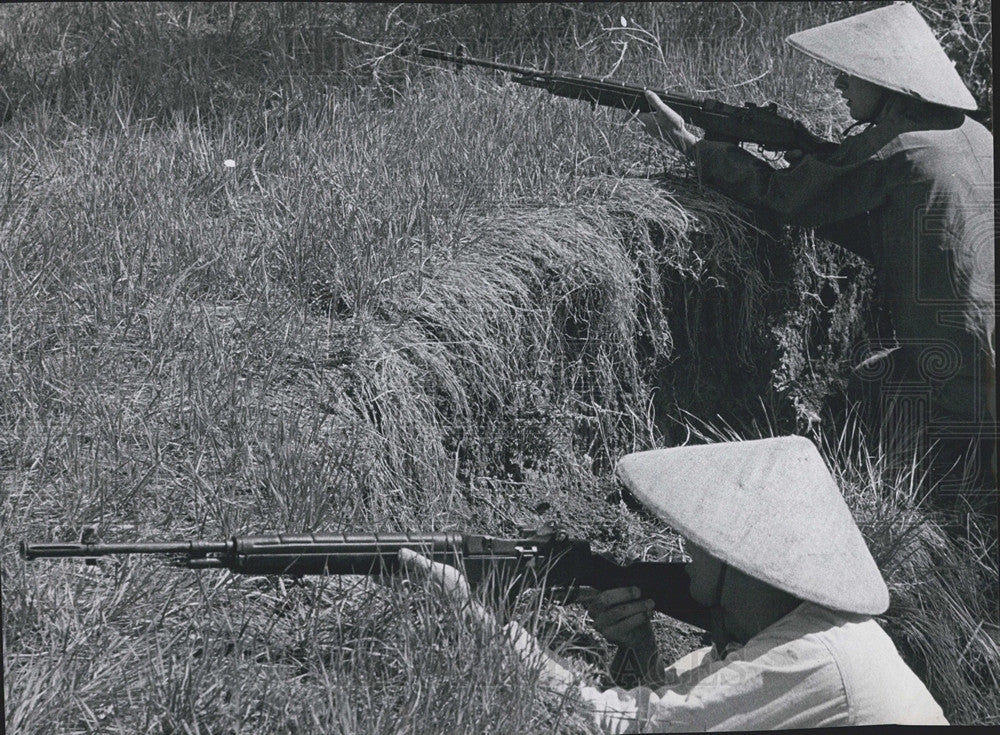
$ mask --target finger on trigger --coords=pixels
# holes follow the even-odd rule
[[[602,593],[595,588],[584,586],[577,586],[571,588],[567,594],[565,601],[567,604],[574,603],[585,605],[589,605],[593,600]]]
[[[603,631],[603,635],[610,640],[623,639],[635,629],[649,621],[648,613],[644,612],[639,612],[624,619],[609,627]]]
[[[611,611],[635,599],[641,594],[636,587],[623,587],[604,591],[595,597],[588,606],[588,613],[596,620],[604,617]]]
[[[605,630],[617,624],[622,620],[641,613],[647,613],[652,609],[648,602],[643,600],[620,604],[603,611],[598,615],[594,617],[594,626],[599,630]]]

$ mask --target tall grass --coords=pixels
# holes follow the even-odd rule
[[[933,488],[927,488],[916,460],[907,468],[898,468],[882,452],[871,453],[872,442],[856,435],[862,431],[851,417],[837,437],[827,442],[828,459],[890,589],[891,606],[881,621],[911,666],[947,711],[952,722],[993,722],[1000,707],[1000,624],[996,609],[998,580],[995,533],[989,532],[989,519],[970,516],[968,533],[961,539],[946,531],[947,521],[932,510],[927,500]]]
[[[400,41],[468,43],[471,52],[543,64],[548,55],[569,69],[699,92],[772,68],[756,81],[718,89],[724,98],[795,101],[818,130],[832,128],[843,111],[801,96],[819,73],[754,38],[759,28],[806,25],[852,7],[689,6],[674,14],[652,6],[259,6],[151,3],[0,8],[5,53],[0,62],[12,116],[0,129],[0,315],[0,467],[6,724],[16,732],[583,731],[578,713],[533,687],[533,676],[485,631],[465,627],[431,595],[352,578],[292,582],[174,571],[141,561],[24,564],[14,550],[19,539],[74,538],[82,525],[97,524],[105,538],[205,537],[264,530],[461,530],[514,533],[519,525],[554,519],[615,554],[664,554],[673,539],[620,503],[608,469],[622,452],[684,438],[680,409],[749,426],[754,418],[788,428],[809,418],[840,375],[849,345],[864,330],[865,284],[842,288],[838,275],[863,271],[857,263],[801,233],[766,232],[750,213],[707,191],[616,114],[559,100],[476,73],[451,74],[384,51]],[[900,567],[898,635],[928,662],[926,673],[953,719],[985,721],[991,649],[966,626],[981,610],[967,597],[908,591],[942,553],[961,571],[975,557],[940,550],[931,525],[929,548]],[[600,671],[597,642],[578,609],[540,606],[525,615]],[[867,492],[890,510],[873,521],[871,541],[893,540],[897,514],[913,513],[913,498],[872,482]],[[964,646],[958,660],[932,655],[939,640]],[[949,637],[935,638],[931,615],[947,615]],[[676,648],[690,642],[663,622],[660,633]],[[333,43],[344,34],[381,42],[378,47]],[[525,32],[496,39],[501,23]]]
[[[960,538],[946,532],[947,520],[934,511],[927,500],[933,489],[925,486],[917,459],[907,468],[890,457],[865,435],[865,426],[853,412],[838,427],[814,427],[810,437],[817,443],[890,590],[890,608],[877,619],[901,651],[905,660],[927,686],[953,724],[964,722],[993,723],[1000,704],[1000,623],[996,609],[996,592],[1000,579],[996,565],[997,539],[989,529],[990,519],[973,516],[968,519],[969,531]],[[743,430],[724,424],[688,416],[681,419],[692,435],[705,442],[737,441],[780,433],[777,420]]]

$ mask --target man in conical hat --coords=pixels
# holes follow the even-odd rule
[[[886,724],[947,724],[940,707],[899,655],[890,639],[872,617],[888,609],[888,589],[835,483],[814,445],[802,436],[655,450],[628,455],[619,462],[618,476],[637,499],[688,540],[690,597],[711,610],[713,646],[695,651],[663,669],[650,622],[652,604],[632,588],[607,590],[591,598],[588,607],[596,628],[620,647],[618,659],[635,661],[645,683],[631,689],[600,689],[581,685],[575,675],[522,628],[510,623],[507,631],[519,653],[541,666],[543,684],[565,693],[575,691],[590,710],[597,725],[606,732],[741,730]],[[495,625],[490,612],[472,599],[460,571],[405,550],[400,559],[410,571],[428,576],[486,625]]]
[[[893,349],[877,349],[857,367],[853,392],[882,431],[912,430],[905,463],[932,448],[931,480],[941,483],[935,500],[953,500],[957,488],[996,491],[995,299],[993,137],[965,113],[976,109],[975,101],[918,11],[909,3],[897,3],[788,36],[788,44],[839,71],[836,83],[857,123],[870,124],[863,132],[846,138],[833,153],[805,156],[788,168],[776,169],[734,144],[701,140],[688,131],[680,117],[651,92],[646,93],[657,112],[639,116],[647,131],[678,148],[694,161],[701,181],[746,204],[766,210],[789,223],[809,227],[872,262],[896,332]]]

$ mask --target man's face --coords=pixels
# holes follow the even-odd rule
[[[703,605],[710,606],[719,604],[716,595],[718,580],[722,567],[722,562],[692,542],[685,540],[684,548],[686,553],[691,557],[691,561],[686,565],[685,570],[690,579],[690,593],[693,599]]]
[[[845,99],[852,117],[859,122],[871,122],[879,111],[885,90],[866,81],[842,72],[836,77],[835,86]]]

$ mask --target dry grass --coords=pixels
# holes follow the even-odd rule
[[[684,437],[680,408],[767,432],[808,418],[836,380],[850,342],[863,330],[863,290],[841,290],[837,278],[858,264],[796,232],[766,239],[746,212],[696,185],[621,118],[475,74],[452,75],[367,52],[324,74],[310,27],[364,30],[391,14],[357,16],[357,6],[197,6],[152,4],[0,8],[6,54],[0,62],[16,112],[0,130],[0,162],[0,468],[6,725],[16,732],[299,732],[582,731],[578,713],[534,688],[532,676],[484,631],[468,629],[430,596],[353,579],[309,580],[303,584],[166,570],[142,561],[24,564],[14,550],[20,538],[74,538],[82,525],[95,524],[109,538],[210,537],[268,529],[513,531],[521,524],[553,518],[617,555],[665,553],[672,541],[621,503],[607,469],[622,452]],[[962,581],[908,593],[908,584],[945,553],[930,530],[920,549],[892,574],[908,627],[894,629],[923,658],[951,717],[983,721],[992,651],[966,624],[981,610]],[[795,14],[762,6],[753,24],[719,11],[717,28],[743,56],[710,54],[707,42],[685,68],[634,39],[624,54],[604,16],[586,16],[563,58],[585,73],[624,69],[691,90],[707,88],[768,53],[748,36],[763,22],[797,23]],[[403,6],[401,35],[444,42],[477,13],[550,13],[553,22],[579,10],[545,6],[437,9]],[[811,121],[820,130],[843,112],[794,96],[813,82],[780,53],[761,80],[719,92],[730,100],[774,95],[825,111]],[[525,603],[522,612],[601,674],[598,644],[579,611]],[[885,505],[871,538],[893,546],[899,514],[913,514],[913,499],[872,482],[870,493]],[[622,6],[637,40],[642,28],[697,36],[694,14],[658,18],[647,6]],[[500,52],[533,63],[538,44],[528,36]],[[938,641],[962,646],[961,666],[931,655]],[[665,643],[680,649],[689,639],[664,627]],[[948,551],[954,567],[968,574],[971,557]],[[651,179],[666,163],[676,173]]]

